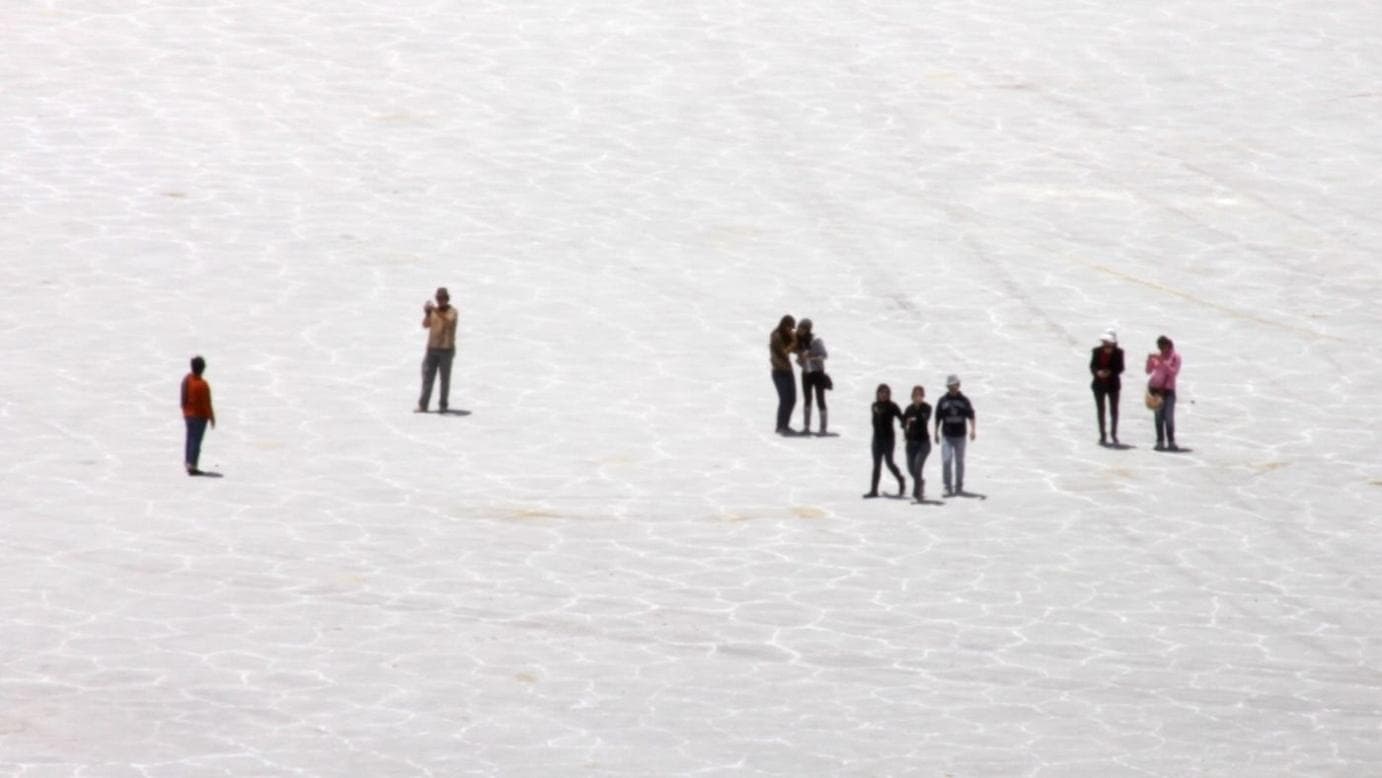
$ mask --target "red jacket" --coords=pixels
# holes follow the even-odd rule
[[[189,373],[183,380],[181,387],[181,404],[184,417],[191,418],[206,418],[214,423],[215,417],[211,399],[211,393],[209,385],[202,377]]]

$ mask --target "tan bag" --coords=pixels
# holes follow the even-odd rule
[[[1163,403],[1163,397],[1158,391],[1148,387],[1145,396],[1145,401],[1146,407],[1150,410],[1155,411],[1160,409]]]

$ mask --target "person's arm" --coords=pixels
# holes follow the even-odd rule
[[[429,300],[424,305],[424,316],[421,323],[422,328],[430,328],[431,324],[431,317],[435,309],[433,302]]]
[[[1145,372],[1148,374],[1152,374],[1160,364],[1160,358],[1158,354],[1152,353],[1147,356],[1145,368]]]
[[[1181,359],[1179,353],[1174,351],[1166,365],[1166,371],[1168,378],[1173,381],[1177,377],[1181,367]]]
[[[180,407],[185,412],[189,403],[189,377],[184,377],[180,389]]]
[[[970,431],[969,437],[971,441],[975,440],[977,433],[977,416],[971,409],[971,413],[969,417]]]
[[[1120,348],[1116,348],[1114,352],[1114,357],[1112,367],[1112,375],[1117,378],[1123,373],[1125,368],[1124,361],[1124,351]]]
[[[1089,367],[1089,371],[1093,377],[1098,378],[1099,376],[1098,362],[1099,354],[1099,350],[1096,349],[1092,351]]]
[[[939,445],[941,434],[941,412],[944,399],[943,397],[940,403],[938,401],[934,411],[934,443]]]
[[[212,405],[211,390],[208,382],[206,385],[206,400],[209,419],[209,423],[212,428],[216,428],[216,420],[213,403]]]

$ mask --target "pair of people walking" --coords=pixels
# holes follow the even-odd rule
[[[1101,335],[1101,344],[1092,350],[1089,368],[1092,378],[1091,386],[1096,406],[1100,445],[1122,446],[1118,439],[1119,401],[1121,390],[1121,376],[1125,369],[1123,349],[1119,347],[1116,332],[1111,329]],[[1145,372],[1150,376],[1147,389],[1148,405],[1154,412],[1157,451],[1179,451],[1175,438],[1176,381],[1181,368],[1181,359],[1170,338],[1160,335],[1156,342],[1158,351],[1147,354]],[[1106,415],[1111,423],[1111,429],[1106,424]]]
[[[906,442],[906,464],[913,481],[913,498],[919,502],[924,500],[925,489],[924,466],[931,451],[932,437],[930,426],[933,410],[926,398],[924,386],[913,386],[910,404],[904,413],[891,399],[891,389],[886,383],[877,387],[875,401],[871,407],[873,434],[871,449],[873,461],[870,490],[864,498],[877,498],[883,464],[898,481],[898,497],[906,496],[906,481],[893,459],[896,444],[893,425],[895,419],[903,431]],[[958,376],[952,374],[946,380],[947,392],[935,406],[934,442],[941,445],[944,492],[947,498],[964,492],[966,430],[969,440],[973,440],[977,431],[976,416],[972,405],[960,390],[961,384]]]
[[[800,366],[803,403],[803,423],[800,435],[810,435],[813,393],[820,420],[819,435],[827,435],[828,413],[825,392],[834,387],[824,367],[829,356],[823,340],[814,334],[812,320],[803,318],[799,323],[790,315],[784,315],[769,337],[771,375],[778,397],[776,420],[776,433],[782,435],[799,434],[789,426],[796,401],[796,383],[792,366],[792,355],[796,355],[796,362]]]

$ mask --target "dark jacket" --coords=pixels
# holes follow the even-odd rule
[[[935,409],[936,422],[940,429],[940,434],[945,437],[963,437],[966,433],[966,420],[975,418],[975,413],[973,407],[968,398],[961,393],[952,394],[948,392],[939,399]]]
[[[904,424],[906,432],[905,439],[910,442],[930,442],[927,426],[932,414],[932,407],[927,403],[923,402],[919,407],[914,404],[909,404],[903,415]]]
[[[890,400],[886,402],[873,402],[872,407],[872,417],[873,435],[875,440],[895,440],[895,435],[892,424],[894,419],[901,422],[903,418],[899,406]]]
[[[1108,358],[1107,364],[1103,364],[1103,348],[1101,346],[1093,348],[1089,367],[1092,378],[1091,389],[1121,390],[1120,376],[1124,371],[1124,351],[1119,347],[1115,346]],[[1111,373],[1109,377],[1100,379],[1095,373],[1098,369],[1108,369]]]

